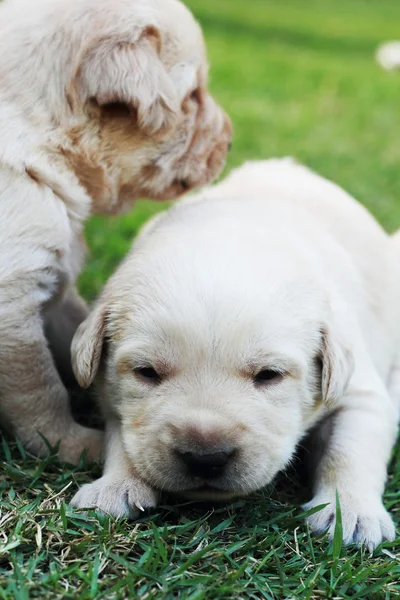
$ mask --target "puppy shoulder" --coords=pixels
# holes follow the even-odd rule
[[[142,226],[134,243],[135,245],[146,239],[150,235],[152,234],[159,224],[160,225],[164,220],[166,216],[165,212],[160,212],[153,216]]]

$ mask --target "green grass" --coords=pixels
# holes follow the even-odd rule
[[[361,550],[342,548],[338,541],[330,546],[324,538],[313,540],[304,525],[299,507],[305,491],[291,474],[280,479],[274,488],[227,506],[168,505],[134,524],[74,513],[67,504],[77,486],[96,475],[96,471],[79,467],[71,470],[52,457],[42,462],[27,456],[18,445],[4,442],[1,451],[0,598],[22,600],[30,598],[182,598],[196,600],[216,598],[389,599],[400,597],[400,541],[382,546],[371,558]],[[399,0],[190,0],[189,4],[204,27],[209,50],[212,90],[230,113],[235,124],[235,138],[228,168],[250,158],[292,155],[342,185],[364,203],[390,231],[400,226],[400,75],[381,72],[374,62],[374,50],[380,41],[399,38],[400,6]],[[93,299],[128,248],[141,223],[164,205],[142,201],[129,215],[119,219],[92,219],[87,228],[91,257],[80,282],[86,298]],[[385,500],[398,524],[400,520],[400,450],[393,459]]]

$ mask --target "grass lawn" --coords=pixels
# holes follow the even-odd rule
[[[226,599],[230,598],[307,599],[400,599],[400,540],[380,547],[372,558],[360,549],[330,546],[324,538],[312,539],[302,520],[299,502],[304,499],[304,490],[291,474],[282,477],[272,489],[225,506],[166,505],[137,523],[120,522],[72,512],[67,503],[79,484],[90,481],[99,471],[80,468],[70,469],[53,458],[41,462],[31,458],[16,444],[8,445],[3,439],[0,460],[1,477],[0,558],[0,598],[22,600],[33,598],[109,599],[144,598]],[[374,52],[379,41],[400,38],[400,0],[187,0],[205,29],[211,65],[211,88],[233,118],[236,134],[228,168],[250,158],[292,155],[342,185],[364,203],[390,231],[400,227],[400,74],[387,74],[374,64]],[[93,299],[128,248],[139,226],[153,213],[166,207],[157,203],[139,202],[130,215],[115,220],[93,219],[87,227],[91,256],[81,280],[81,288],[87,299]],[[400,526],[400,450],[392,462],[385,501]]]

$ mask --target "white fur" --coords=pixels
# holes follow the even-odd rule
[[[70,342],[77,326],[86,315],[86,307],[73,288],[82,264],[84,253],[83,229],[86,218],[93,213],[115,213],[129,206],[141,196],[170,200],[190,188],[210,182],[222,169],[231,131],[230,121],[207,92],[207,66],[202,32],[189,11],[177,0],[7,0],[0,4],[0,258],[0,414],[2,425],[16,433],[30,450],[41,455],[48,450],[38,431],[54,444],[61,440],[60,457],[75,463],[85,446],[95,458],[102,446],[102,433],[77,426],[69,412],[68,395],[52,360],[56,358],[60,372],[68,371]]]
[[[379,46],[376,53],[376,59],[379,65],[386,70],[391,70],[400,69],[400,41],[389,41],[391,42],[386,42]]]
[[[328,503],[327,507],[307,518],[314,531],[334,531],[336,490],[340,496],[344,542],[365,543],[371,550],[384,539],[394,539],[394,526],[382,503],[386,467],[396,436],[400,404],[397,364],[400,336],[400,252],[369,213],[342,189],[289,159],[244,164],[221,183],[190,199],[182,201],[147,225],[120,268],[108,282],[92,314],[79,328],[72,345],[74,368],[79,382],[88,386],[100,365],[99,388],[113,448],[102,479],[81,489],[72,502],[77,507],[96,506],[113,514],[121,514],[121,498],[128,482],[143,492],[147,503],[151,489],[172,491],[191,496],[222,498],[250,492],[269,483],[289,463],[300,440],[320,423],[326,433],[315,473],[314,495],[307,508]],[[236,451],[225,473],[210,481],[188,475],[175,452]],[[254,383],[253,377],[264,368],[283,374],[261,385]],[[138,368],[151,365],[161,376],[160,384],[141,378]],[[100,348],[107,343],[107,358],[102,365]],[[126,501],[124,514],[134,507]]]

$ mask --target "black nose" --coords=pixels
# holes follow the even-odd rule
[[[208,453],[180,452],[177,453],[179,457],[185,465],[190,475],[208,479],[216,478],[221,475],[233,454],[233,451],[217,451],[219,452]]]

